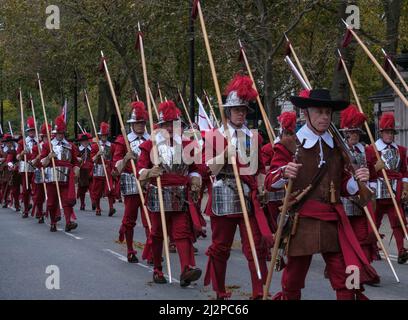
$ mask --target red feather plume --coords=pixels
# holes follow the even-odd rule
[[[253,82],[249,76],[241,75],[237,74],[231,81],[227,87],[225,91],[225,95],[227,95],[231,92],[233,91],[237,91],[237,94],[239,98],[246,101],[250,101],[255,100],[258,95],[258,93],[253,87]]]
[[[385,129],[395,130],[395,118],[393,112],[385,112],[381,117],[379,125],[380,126],[380,130],[387,130]]]
[[[283,112],[278,118],[278,120],[280,124],[282,129],[285,130],[292,132],[294,132],[296,127],[296,112]]]
[[[181,111],[180,110],[173,101],[170,100],[168,101],[163,102],[159,105],[158,112],[162,121],[172,121],[177,120],[179,119],[181,115]]]

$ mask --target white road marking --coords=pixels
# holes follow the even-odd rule
[[[126,257],[110,249],[103,249],[103,251],[108,252],[112,254],[118,258],[120,260],[126,262],[128,262]],[[135,265],[138,265],[146,269],[151,273],[153,273],[154,269],[153,268],[140,262]],[[181,282],[177,279],[173,277],[172,276],[172,280],[177,283],[179,283]],[[165,278],[169,279],[169,277],[164,273]],[[190,285],[188,288],[194,288],[194,287]]]
[[[57,227],[57,231],[61,231],[65,234],[74,238],[78,240],[83,240],[83,238],[81,237],[79,237],[64,231],[64,229],[58,228]],[[45,220],[45,224],[49,227],[51,226],[49,222],[48,223],[49,219],[47,217]]]

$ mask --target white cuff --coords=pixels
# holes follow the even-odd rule
[[[12,162],[8,162],[7,164],[9,168],[13,168],[13,166],[14,166]]]
[[[280,178],[280,179],[272,184],[271,187],[275,189],[282,189],[285,185],[287,183],[288,179],[282,178]]]
[[[141,168],[143,169],[139,170],[138,174],[141,175],[144,170],[147,170],[145,168]]]
[[[403,179],[402,177],[402,182],[408,183],[408,178],[404,177]]]
[[[348,180],[347,185],[347,192],[351,195],[355,195],[359,190],[359,188],[357,182],[354,178],[355,177],[352,177]]]
[[[122,160],[118,160],[115,165],[116,169],[117,168],[122,165],[123,161],[123,158]]]
[[[375,191],[377,187],[377,183],[375,182],[369,182],[369,186],[371,190],[372,189],[373,190],[374,189]]]

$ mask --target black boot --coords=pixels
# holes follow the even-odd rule
[[[163,284],[167,283],[167,281],[165,277],[164,276],[163,272],[159,270],[154,270],[153,276],[153,280],[154,282],[159,284]]]
[[[40,217],[38,222],[39,224],[43,224],[44,222],[44,217]]]
[[[403,252],[398,255],[398,264],[405,264],[408,260],[408,252],[406,251]]]
[[[180,277],[180,286],[182,287],[186,287],[191,284],[190,283],[198,280],[201,276],[202,272],[200,268],[195,268],[197,267],[191,268],[193,267],[187,267],[183,272]]]
[[[138,263],[139,261],[135,253],[129,253],[127,256],[128,262],[131,263]]]
[[[50,232],[57,232],[57,228],[55,224],[52,224],[50,228]]]
[[[115,208],[111,208],[109,211],[109,217],[113,216],[116,212],[116,209]]]

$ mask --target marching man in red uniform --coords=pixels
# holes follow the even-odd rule
[[[77,196],[80,200],[80,210],[85,210],[85,197],[86,193],[90,188],[92,176],[91,175],[93,167],[93,163],[91,155],[91,151],[92,147],[91,146],[92,136],[88,133],[82,133],[78,135],[77,143],[78,142],[81,144],[78,146],[79,156],[78,160],[80,164],[80,172],[78,182]]]
[[[139,146],[141,152],[137,165],[139,178],[142,183],[148,183],[146,200],[151,219],[152,228],[150,238],[154,265],[153,282],[158,283],[167,283],[162,270],[162,257],[163,237],[159,204],[158,189],[156,185],[156,178],[161,175],[161,179],[167,228],[170,236],[174,241],[176,245],[181,267],[180,285],[183,287],[187,286],[192,282],[197,281],[201,275],[202,271],[196,267],[193,249],[193,243],[196,234],[201,233],[201,225],[198,213],[192,201],[198,198],[202,182],[201,178],[205,171],[205,166],[195,163],[187,164],[184,157],[191,154],[185,150],[193,150],[190,147],[191,141],[182,140],[182,136],[180,121],[181,112],[172,100],[160,104],[158,111],[159,115],[158,125],[160,129],[154,134],[158,155],[159,165],[154,166],[152,160],[152,151],[153,143],[150,139]]]
[[[100,147],[96,143],[92,145],[91,157],[94,164],[93,167],[91,195],[92,202],[96,208],[96,215],[101,217],[101,212],[100,201],[102,197],[107,196],[109,205],[109,216],[113,216],[116,211],[113,205],[115,201],[114,183],[112,177],[112,159],[114,152],[114,147],[115,145],[108,141],[109,129],[109,124],[104,122],[100,123],[100,131],[98,131]],[[108,185],[106,180],[101,158],[103,155],[111,190],[109,191]]]
[[[44,169],[41,164],[41,155],[39,150],[42,149],[47,142],[47,134],[45,125],[44,123],[41,127],[39,136],[41,141],[35,145],[33,147],[32,151],[34,158],[32,161],[32,163],[35,168],[33,182],[32,186],[33,192],[33,212],[35,211],[36,218],[38,218],[40,224],[44,223],[44,218],[45,214],[43,210],[45,199],[45,192],[43,183],[45,176],[43,178],[42,171]],[[53,130],[49,124],[49,131]]]
[[[282,190],[272,192],[266,191],[265,193],[265,197],[267,216],[269,225],[272,231],[276,233],[277,227],[277,218],[279,214],[279,207],[281,207],[285,192]],[[279,143],[283,139],[295,139],[296,119],[296,112],[283,112],[278,118],[278,122],[280,123],[279,134],[274,143]],[[272,161],[273,155],[273,143],[267,143],[261,148],[262,158],[266,172],[268,172]]]
[[[55,136],[50,143],[44,144],[41,153],[41,162],[45,170],[47,186],[47,194],[48,198],[47,205],[50,214],[51,222],[50,232],[54,232],[58,231],[56,226],[59,207],[59,202],[57,192],[56,181],[58,182],[63,210],[66,222],[65,231],[68,232],[77,228],[78,224],[72,221],[74,211],[73,208],[76,202],[75,185],[75,177],[79,177],[79,172],[78,151],[75,145],[65,139],[66,126],[63,115],[55,118],[55,126],[53,132]],[[52,160],[54,157],[55,165],[55,176],[53,171]]]
[[[371,262],[375,259],[377,259],[377,241],[371,228],[369,225],[368,220],[362,206],[360,205],[358,196],[352,196],[348,197],[341,197],[346,214],[349,218],[352,227],[369,262]],[[360,135],[366,133],[361,129],[367,119],[366,115],[360,112],[355,105],[350,105],[348,108],[344,109],[341,113],[340,131],[344,133],[345,139],[356,164],[361,167],[367,167],[367,164],[365,146],[360,141]],[[374,213],[370,202],[368,205],[369,210],[373,218],[373,221],[375,221]],[[374,166],[370,164],[370,177],[374,171]]]
[[[408,182],[407,159],[407,150],[405,147],[398,145],[394,142],[394,138],[397,133],[395,126],[395,121],[393,113],[384,113],[381,118],[379,123],[380,131],[380,137],[376,142],[376,146],[380,154],[382,161],[378,163],[372,146],[368,147],[367,152],[367,161],[375,165],[377,173],[372,181],[371,186],[376,190],[376,218],[377,228],[380,228],[384,214],[387,214],[391,225],[396,242],[398,251],[398,264],[405,264],[408,260],[408,254],[407,250],[404,246],[404,233],[401,224],[382,175],[381,170],[384,167],[389,179],[398,203],[404,224],[407,225],[406,219],[402,205],[404,202],[408,201]]]
[[[252,299],[262,299],[263,289],[267,274],[267,247],[272,245],[272,234],[269,228],[264,212],[258,199],[258,195],[263,194],[263,189],[265,174],[261,153],[262,139],[260,135],[249,130],[245,125],[247,113],[253,110],[249,107],[249,103],[255,100],[258,94],[253,88],[253,82],[249,77],[238,75],[231,81],[226,90],[227,98],[224,108],[228,122],[228,128],[231,139],[231,146],[237,154],[237,162],[243,187],[244,195],[247,200],[247,208],[261,273],[263,279],[258,279],[257,273],[251,251],[235,179],[232,166],[228,160],[227,143],[224,126],[205,135],[205,161],[216,180],[208,185],[209,197],[205,213],[211,217],[212,243],[206,252],[208,259],[204,285],[212,283],[213,289],[217,295],[217,299],[228,299],[232,293],[226,291],[225,282],[227,264],[237,227],[239,227],[243,252],[247,260],[252,282]]]
[[[121,192],[124,197],[124,204],[125,208],[121,226],[119,232],[119,241],[126,239],[127,249],[127,254],[128,262],[133,263],[137,263],[138,259],[136,255],[136,251],[133,246],[133,236],[139,209],[141,215],[142,223],[145,229],[147,239],[149,236],[149,229],[142,206],[138,188],[137,187],[130,160],[133,159],[136,163],[141,151],[139,147],[143,142],[147,141],[150,137],[146,130],[146,123],[148,119],[148,115],[145,106],[143,102],[136,101],[131,103],[132,110],[131,117],[127,121],[131,126],[131,131],[127,136],[132,152],[127,152],[125,141],[123,136],[117,137],[115,152],[113,158],[113,162],[120,176],[120,184]]]
[[[283,189],[289,178],[293,180],[293,194],[298,196],[291,199],[290,215],[288,228],[289,232],[285,234],[287,262],[282,275],[282,290],[274,299],[296,300],[301,298],[301,290],[305,285],[305,280],[313,255],[320,253],[325,261],[329,279],[338,299],[354,300],[367,298],[362,294],[364,282],[375,280],[378,276],[370,265],[354,233],[343,207],[340,197],[354,195],[358,192],[363,195],[357,182],[366,183],[369,179],[369,170],[365,167],[356,169],[354,178],[346,170],[346,160],[342,157],[341,140],[336,139],[328,132],[333,112],[345,109],[349,104],[344,101],[335,101],[331,99],[329,90],[324,89],[303,90],[299,96],[291,97],[292,104],[302,109],[306,117],[306,124],[298,131],[296,144],[282,142],[275,145],[271,168],[266,177],[265,186],[270,191]],[[347,286],[348,269],[352,266],[359,271],[358,285]]]
[[[22,184],[22,192],[24,208],[23,214],[23,218],[27,218],[29,213],[28,212],[33,205],[30,205],[30,201],[32,190],[32,186],[31,188],[35,168],[32,163],[32,160],[36,157],[33,153],[33,148],[38,142],[35,137],[35,133],[34,120],[31,116],[27,120],[27,127],[26,131],[28,134],[27,138],[23,136],[18,142],[17,155],[17,160],[19,160],[19,171],[21,176]],[[28,179],[28,186],[26,183],[25,175],[25,171],[27,171]],[[24,155],[26,158],[27,162],[24,161]],[[32,211],[32,217],[34,212]]]
[[[8,200],[8,196],[10,192],[11,194],[12,202],[14,202],[14,207],[17,213],[20,211],[20,192],[21,178],[19,174],[18,169],[17,151],[18,145],[12,135],[6,133],[3,138],[3,142],[6,144],[3,150],[6,155],[6,161],[9,173],[9,178],[7,182],[8,186],[8,190],[6,192],[5,197],[6,203]]]

